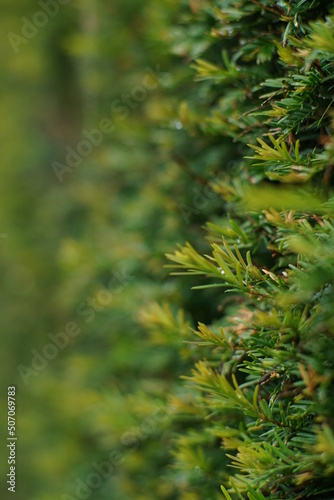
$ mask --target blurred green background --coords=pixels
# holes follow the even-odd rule
[[[183,147],[187,148],[187,141],[180,129],[175,91],[181,97],[190,93],[189,77],[193,72],[182,58],[182,30],[174,22],[189,2],[138,0],[93,0],[61,1],[2,0],[1,33],[1,125],[2,157],[0,231],[1,305],[1,376],[2,388],[1,423],[2,443],[6,440],[7,386],[16,386],[17,430],[16,499],[46,500],[76,498],[117,499],[177,498],[176,485],[167,479],[171,458],[168,451],[170,434],[165,432],[170,418],[166,404],[167,392],[178,390],[178,378],[188,360],[176,358],[176,342],[169,348],[152,343],[138,321],[140,310],[155,300],[184,305],[192,304],[193,319],[204,318],[217,305],[209,299],[205,307],[188,291],[189,286],[168,278],[164,255],[189,236],[196,241],[200,226],[215,199],[207,203],[193,224],[182,211],[182,203],[193,199],[188,177],[170,153],[181,136]],[[96,133],[104,119],[112,120],[112,132]],[[8,473],[7,452],[1,454],[1,478]],[[112,460],[112,467],[96,474],[100,463]],[[214,166],[221,153],[219,146],[210,160]],[[3,480],[1,498],[11,497]],[[204,146],[200,144],[191,153],[195,159]],[[73,163],[71,168],[65,160],[70,150]],[[63,336],[66,328],[78,334]],[[160,317],[170,312],[156,311]]]

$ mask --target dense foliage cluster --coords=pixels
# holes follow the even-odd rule
[[[333,157],[332,114],[334,75],[334,52],[333,19],[328,3],[319,1],[279,2],[218,1],[209,3],[197,13],[185,32],[190,39],[194,32],[194,46],[198,47],[201,30],[203,47],[192,65],[197,72],[198,100],[182,104],[179,120],[195,139],[203,135],[209,141],[232,145],[232,149],[221,161],[217,172],[216,166],[200,171],[223,200],[224,214],[212,214],[207,225],[207,239],[211,246],[203,255],[188,243],[167,256],[172,262],[177,274],[196,276],[196,289],[214,288],[221,301],[218,316],[212,317],[210,324],[201,322],[187,341],[198,346],[195,363],[186,390],[171,402],[187,424],[176,444],[176,463],[189,471],[199,466],[202,476],[202,498],[219,498],[214,485],[221,482],[225,497],[259,499],[266,498],[333,498],[333,405],[331,398],[333,383],[334,326],[333,321],[333,198],[332,179]]]
[[[181,500],[334,498],[334,404],[331,399],[334,373],[333,281],[334,277],[334,203],[333,184],[334,16],[332,6],[323,0],[278,1],[270,0],[171,0],[125,1],[87,0],[60,6],[59,13],[14,55],[8,39],[3,48],[5,71],[0,99],[7,116],[2,128],[6,167],[0,188],[2,208],[0,216],[2,293],[3,383],[18,386],[20,439],[18,499],[49,500],[91,498],[95,500]],[[38,373],[17,371],[17,366],[32,368],[32,359],[70,322],[75,322],[81,332]],[[53,167],[64,163],[68,149],[74,150],[107,117],[115,128],[73,168]],[[6,0],[2,24],[5,31],[21,33],[23,19],[34,19],[36,3],[20,0],[15,8]],[[91,482],[92,474],[99,474],[99,486]]]

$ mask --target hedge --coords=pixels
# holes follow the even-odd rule
[[[166,255],[175,274],[191,276],[198,294],[211,287],[220,301],[219,312],[204,320],[185,339],[197,348],[192,370],[185,373],[182,394],[173,397],[171,403],[184,427],[176,435],[175,460],[177,467],[187,472],[187,483],[193,495],[184,494],[181,498],[219,498],[218,484],[226,498],[290,498],[332,498],[334,449],[332,389],[333,385],[333,318],[332,314],[334,266],[333,253],[333,146],[332,125],[334,44],[332,6],[321,1],[280,2],[254,1],[191,2],[192,13],[182,19],[182,30],[185,41],[182,56],[189,58],[196,73],[197,97],[181,102],[179,110],[179,127],[188,130],[194,148],[203,137],[209,146],[200,170],[190,154],[186,155],[189,170],[202,177],[221,198],[221,211],[211,212],[206,228],[207,247],[202,253],[189,242]],[[218,165],[209,156],[217,143],[226,150]]]

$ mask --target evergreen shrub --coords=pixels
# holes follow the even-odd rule
[[[208,184],[221,198],[221,205],[213,209],[207,218],[205,241],[187,243],[167,255],[175,274],[190,276],[195,289],[190,297],[201,294],[205,302],[208,291],[219,306],[209,314],[194,314],[199,324],[194,330],[179,328],[179,339],[183,340],[179,355],[188,359],[181,388],[169,401],[174,412],[174,480],[182,499],[248,498],[252,500],[273,499],[334,498],[334,406],[332,396],[334,372],[334,322],[333,317],[334,235],[333,157],[334,13],[332,3],[323,1],[216,0],[208,2],[190,1],[190,10],[185,4],[176,27],[170,30],[171,49],[196,71],[196,83],[174,113],[180,137],[185,137],[182,161],[197,186]],[[165,332],[165,342],[174,338],[180,319],[175,319],[173,334],[167,335],[165,316],[152,307],[143,320],[152,332]],[[179,158],[183,143],[175,141],[174,155]],[[193,155],[199,144],[203,145],[197,158]],[[199,221],[201,214],[188,212]]]

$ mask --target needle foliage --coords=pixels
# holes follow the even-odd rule
[[[216,312],[199,323],[188,336],[185,350],[194,349],[182,390],[170,400],[181,428],[175,435],[175,469],[182,471],[189,491],[180,498],[273,499],[334,498],[334,407],[332,397],[334,370],[334,288],[333,98],[334,78],[334,14],[330,3],[322,1],[224,1],[192,2],[188,14],[184,14],[177,35],[184,38],[182,57],[190,61],[196,83],[187,100],[182,101],[178,118],[183,135],[187,130],[194,148],[199,141],[205,142],[207,160],[200,170],[191,153],[184,152],[191,170],[204,177],[221,200],[220,209],[210,211],[203,243],[190,242],[167,254],[173,274],[190,276],[195,291],[205,299],[208,287],[220,302]],[[217,163],[207,158],[218,143],[225,151]]]

